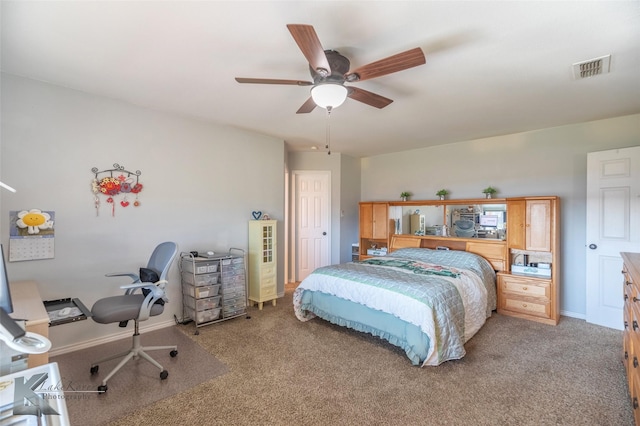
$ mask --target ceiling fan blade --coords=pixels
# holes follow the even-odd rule
[[[297,80],[272,79],[248,78],[240,78],[236,77],[235,80],[240,83],[266,84],[276,84],[287,85],[308,86],[313,85],[312,82]]]
[[[324,52],[324,50],[312,25],[288,24],[287,27],[307,60],[312,68],[322,76],[328,76],[331,72],[331,68]]]
[[[315,102],[313,101],[312,97],[309,97],[305,103],[300,107],[296,113],[298,114],[305,113],[310,113],[316,106]]]
[[[404,70],[410,68],[425,64],[426,60],[424,54],[420,48],[415,48],[360,67],[346,75],[347,81],[360,81],[374,78]],[[353,74],[357,75],[357,78],[348,78]]]
[[[357,101],[362,102],[369,105],[380,109],[385,107],[394,101],[382,96],[359,88],[353,87],[348,87],[348,97]]]

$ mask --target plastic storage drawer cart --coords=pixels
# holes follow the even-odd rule
[[[196,327],[196,334],[198,334],[197,328],[203,326],[244,315],[246,316],[247,300],[247,287],[244,250],[239,249],[230,249],[228,254],[211,257],[195,257],[190,253],[182,253],[180,267],[183,295],[183,321],[193,320]]]

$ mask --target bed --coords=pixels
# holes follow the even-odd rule
[[[400,248],[386,256],[318,268],[302,281],[294,292],[293,301],[295,316],[303,322],[318,317],[335,324],[377,336],[403,349],[413,365],[435,366],[449,360],[460,359],[466,354],[464,344],[479,330],[496,307],[496,274],[490,263],[482,257],[470,252],[454,250],[435,250],[424,248]]]

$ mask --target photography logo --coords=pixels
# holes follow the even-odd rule
[[[13,378],[14,388],[13,404],[12,405],[13,415],[32,415],[36,416],[47,415],[60,415],[36,390],[48,379],[48,373],[36,373],[27,380],[21,376]],[[3,390],[10,386],[11,382],[1,382]]]
[[[94,391],[88,391],[78,390],[70,383],[63,385],[62,382],[46,386],[45,384],[49,377],[49,373],[36,373],[29,377],[17,376],[12,379],[0,382],[0,404],[3,410],[10,407],[14,416],[30,415],[38,417],[49,415],[55,415],[59,416],[60,414],[48,401],[57,400],[73,397],[74,398],[87,398],[89,394],[97,393]],[[10,388],[13,383],[13,397],[4,394],[10,392]],[[67,393],[76,394],[72,396]]]

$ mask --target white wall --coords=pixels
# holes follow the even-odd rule
[[[360,160],[349,156],[343,155],[341,165],[341,184],[340,203],[341,244],[340,263],[348,262],[352,260],[351,253],[352,244],[359,242],[359,207],[361,182],[360,175]]]
[[[358,241],[358,204],[360,193],[360,172],[358,159],[338,153],[332,152],[331,156],[325,152],[290,152],[287,159],[292,180],[294,171],[329,171],[331,175],[331,259],[332,264],[350,261],[351,243]],[[291,253],[291,265],[295,265],[294,260],[295,253]],[[292,206],[295,200],[290,200]]]
[[[118,284],[103,276],[111,271],[135,270],[144,264],[153,247],[162,240],[175,240],[183,251],[247,246],[247,221],[252,210],[262,210],[278,220],[283,230],[285,144],[279,140],[159,112],[2,73],[1,102],[0,179],[20,190],[15,194],[0,190],[0,240],[8,249],[9,231],[9,211],[37,208],[56,212],[56,252],[55,259],[8,263],[11,280],[37,279],[44,300],[77,296],[90,307],[97,298],[119,293]],[[332,153],[289,153],[289,170],[330,170],[332,174],[332,263],[348,261],[351,242],[357,240],[357,200],[397,200],[401,190],[414,193],[413,199],[434,199],[437,189],[448,188],[452,198],[473,198],[481,196],[480,190],[489,185],[499,188],[499,197],[530,195],[557,195],[561,197],[562,276],[561,307],[565,314],[585,316],[585,258],[586,152],[640,145],[640,114],[599,121],[359,159]],[[114,162],[142,172],[140,181],[145,185],[138,208],[117,208],[113,218],[104,201],[97,217],[91,191],[92,167],[110,168]],[[122,331],[116,326],[100,326],[89,320],[50,328],[55,350]],[[164,315],[146,322],[151,326],[165,322],[181,312],[179,303],[170,303]],[[283,292],[284,232],[279,233],[279,293]],[[180,300],[179,286],[172,286],[168,295],[174,302]],[[178,283],[178,271],[175,265],[170,276]]]
[[[55,259],[8,263],[10,280],[36,279],[39,283],[42,297],[46,300],[78,296],[89,308],[99,298],[120,293],[118,279],[104,277],[105,273],[117,271],[135,271],[146,263],[157,242],[176,240],[181,251],[212,249],[219,251],[234,247],[247,248],[247,223],[253,210],[262,210],[281,222],[284,218],[284,141],[142,108],[120,102],[2,73],[2,133],[0,178],[19,190],[15,195],[1,190],[0,219],[0,241],[9,248],[9,211],[36,208],[55,211]],[[140,195],[140,208],[117,206],[114,217],[104,199],[97,217],[91,189],[92,166],[102,170],[111,168],[114,163],[142,172],[139,180],[145,186]],[[123,331],[117,325],[103,326],[89,320],[53,327],[50,331],[54,349]],[[163,315],[147,321],[145,326],[173,320],[173,314],[182,315],[177,261],[171,271],[170,300]],[[279,260],[284,258],[283,233],[279,233]],[[280,263],[278,281],[279,292],[283,292],[283,269]]]
[[[407,190],[415,194],[412,199],[435,199],[435,192],[442,188],[450,190],[450,198],[480,198],[482,189],[490,185],[499,189],[498,197],[510,197],[532,195],[558,195],[561,199],[561,311],[565,314],[583,318],[586,312],[585,240],[586,236],[586,155],[591,152],[640,145],[640,114],[572,125],[470,141],[366,158],[362,158],[362,200],[397,200],[401,191]]]

